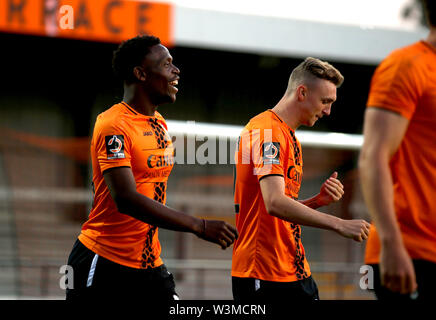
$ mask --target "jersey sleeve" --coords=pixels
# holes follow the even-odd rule
[[[385,59],[377,68],[373,76],[371,83],[370,91],[367,103],[367,107],[374,107],[386,109],[400,114],[404,117],[410,120],[414,113],[420,96],[423,90],[423,80],[424,76],[417,63],[418,57],[413,55],[408,55],[400,51],[392,54]]]
[[[251,158],[253,162],[253,174],[255,174],[259,180],[267,176],[276,175],[284,176],[284,163],[287,157],[286,155],[288,147],[285,140],[282,131],[278,128],[273,126],[270,128],[256,128],[251,130],[252,149],[251,150]]]
[[[97,157],[98,163],[102,173],[108,169],[118,167],[131,167],[131,141],[127,130],[117,122],[98,119],[95,126],[94,134],[95,138],[93,147]]]

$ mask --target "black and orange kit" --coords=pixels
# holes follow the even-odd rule
[[[136,184],[137,191],[143,195],[161,203],[166,204],[166,195],[167,181],[174,164],[174,150],[164,118],[157,112],[152,116],[146,116],[137,112],[126,103],[122,102],[113,106],[98,116],[95,125],[91,142],[91,153],[93,176],[94,198],[92,208],[87,221],[83,224],[81,232],[70,255],[68,264],[74,268],[74,290],[67,289],[67,297],[76,297],[81,291],[100,288],[111,290],[117,287],[125,289],[131,286],[138,288],[139,295],[156,297],[160,294],[155,290],[166,290],[162,295],[170,295],[170,300],[175,294],[173,277],[167,270],[160,256],[161,246],[158,237],[158,228],[118,211],[116,204],[112,198],[103,176],[104,172],[113,168],[124,167],[131,168]]]
[[[309,266],[301,240],[301,226],[270,215],[266,210],[260,188],[259,181],[270,175],[282,176],[285,184],[285,195],[295,200],[298,198],[303,172],[303,163],[301,146],[295,135],[295,131],[286,124],[280,117],[271,110],[267,110],[251,119],[242,131],[238,143],[235,156],[235,190],[234,197],[236,213],[236,224],[239,236],[234,245],[232,260],[233,294],[237,300],[266,296],[272,297],[271,292],[288,292],[288,297],[301,292],[300,298],[316,299],[318,295],[318,290],[312,279]]]

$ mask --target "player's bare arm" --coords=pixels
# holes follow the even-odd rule
[[[230,246],[235,240],[238,234],[235,228],[226,222],[217,220],[206,220],[197,218],[166,206],[137,192],[134,177],[130,167],[119,167],[104,172],[104,179],[117,206],[119,212],[126,214],[146,223],[159,227],[175,231],[190,232],[195,234],[201,238],[220,245],[224,249]]]
[[[409,293],[416,289],[416,280],[412,261],[405,248],[395,214],[393,194],[393,183],[389,165],[390,160],[400,145],[409,124],[408,120],[399,114],[377,108],[368,108],[365,113],[364,128],[364,141],[359,160],[359,171],[363,195],[372,219],[378,231],[380,240],[382,245],[380,261],[381,281],[383,285],[393,291],[404,293]]]
[[[284,220],[302,225],[325,229],[332,230],[347,238],[360,242],[368,238],[370,224],[364,220],[344,220],[334,216],[317,211],[285,195],[285,184],[282,176],[267,176],[260,180],[260,186],[266,209],[269,214]]]
[[[334,172],[323,184],[319,193],[313,197],[304,200],[300,200],[299,202],[313,209],[316,209],[325,206],[329,205],[330,203],[339,201],[342,197],[344,193],[344,187],[338,178],[338,173]]]

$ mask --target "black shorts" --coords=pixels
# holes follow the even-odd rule
[[[436,263],[423,260],[419,260],[412,260],[414,266],[417,285],[418,285],[417,292],[411,295],[409,294],[402,294],[393,292],[384,287],[381,286],[381,282],[379,266],[378,264],[369,265],[373,268],[374,274],[374,292],[378,300],[387,301],[410,301],[415,299],[418,300],[432,301],[436,300]]]
[[[164,265],[155,268],[143,269],[132,268],[120,265],[102,257],[90,250],[77,240],[74,245],[68,260],[68,265],[72,267],[73,275],[73,288],[69,288],[71,284],[66,285],[66,300],[91,300],[101,299],[106,301],[123,299],[136,300],[151,302],[166,303],[178,299],[175,289],[175,284],[173,276]]]
[[[233,296],[235,301],[247,301],[268,302],[293,301],[291,300],[304,301],[308,301],[319,300],[318,287],[311,276],[302,280],[291,282],[275,282],[249,278],[232,277],[232,286]]]

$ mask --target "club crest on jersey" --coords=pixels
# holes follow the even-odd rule
[[[264,164],[280,164],[280,143],[278,142],[267,142],[263,144],[262,150],[263,154],[262,156]]]
[[[124,139],[123,135],[113,135],[109,136],[105,136],[105,142],[107,154],[107,159],[120,159],[125,158],[124,147]]]

